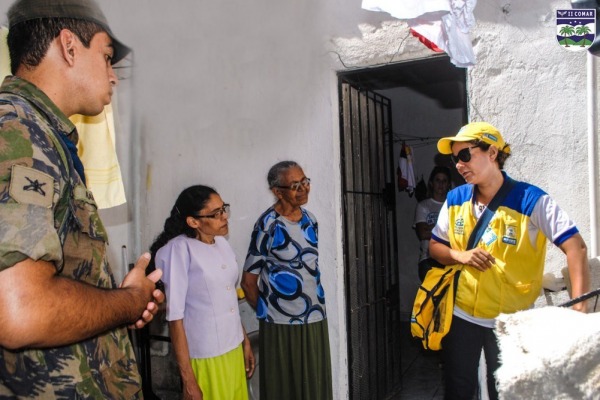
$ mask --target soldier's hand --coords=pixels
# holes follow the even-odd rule
[[[139,300],[135,302],[135,306],[142,310],[137,320],[128,327],[132,329],[143,327],[152,320],[154,316],[158,311],[158,304],[164,302],[164,293],[156,288],[156,284],[162,275],[162,271],[158,269],[146,276],[145,272],[150,260],[150,253],[145,253],[139,257],[134,267],[125,277],[121,285],[122,288],[131,290]]]

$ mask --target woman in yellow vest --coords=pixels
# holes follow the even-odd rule
[[[450,331],[442,342],[446,399],[472,399],[477,387],[477,371],[482,348],[486,358],[488,390],[491,399],[498,399],[494,373],[499,365],[499,351],[494,332],[495,318],[501,313],[512,313],[530,308],[540,293],[545,258],[546,240],[550,240],[565,253],[575,298],[589,290],[589,276],[586,246],[573,221],[544,191],[528,183],[513,181],[503,170],[504,163],[510,154],[510,148],[498,130],[488,123],[474,122],[463,127],[456,136],[439,139],[438,146],[439,153],[451,155],[458,171],[467,183],[449,192],[432,233],[430,244],[430,255],[444,265],[461,265],[462,269],[457,287],[454,315]],[[478,220],[505,181],[510,180],[513,185],[500,204],[480,239],[473,249],[467,251],[467,242]],[[583,312],[584,304],[580,303],[572,307]]]

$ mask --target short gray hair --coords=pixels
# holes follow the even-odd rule
[[[300,168],[299,164],[294,161],[286,160],[288,161],[282,161],[277,163],[271,167],[268,173],[267,178],[269,189],[271,189],[274,187],[281,186],[281,178],[282,174],[291,168],[296,167]]]

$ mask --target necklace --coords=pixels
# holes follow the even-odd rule
[[[300,220],[301,218],[301,211],[298,207],[298,209],[295,209],[287,213],[279,213],[279,215],[285,218],[290,221],[296,222]]]
[[[300,214],[297,210],[295,210],[291,212],[286,214],[279,214],[282,216],[293,221],[299,218]]]
[[[479,212],[483,212],[483,211],[487,206],[488,205],[484,204],[477,202],[476,205],[478,208]]]
[[[276,205],[275,209],[278,214],[284,217],[293,217],[299,215],[297,214],[301,214],[301,211],[299,207],[298,208],[294,208],[290,211],[286,213],[283,213],[283,207],[280,205],[278,208]],[[279,207],[279,211],[278,209]]]
[[[295,209],[289,212],[284,214],[285,213],[281,213],[279,214],[285,217],[291,216],[295,214],[297,214],[297,210]]]

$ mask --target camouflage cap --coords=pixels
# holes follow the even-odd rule
[[[126,56],[132,50],[116,39],[109,26],[106,18],[99,6],[94,0],[16,0],[8,11],[9,29],[19,23],[30,20],[44,18],[71,18],[85,20],[93,22],[101,26],[111,38],[113,42],[114,54],[112,60],[112,64],[116,63]]]

